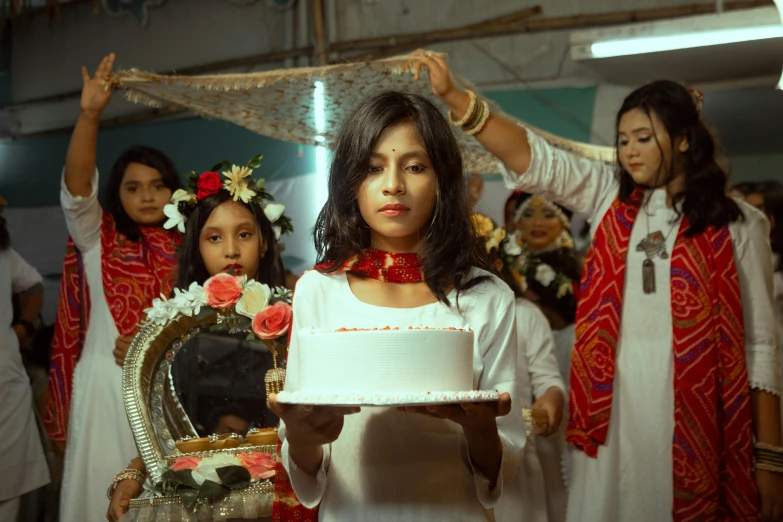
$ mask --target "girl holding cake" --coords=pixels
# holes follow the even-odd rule
[[[422,97],[387,91],[367,98],[346,121],[337,139],[329,180],[329,197],[319,216],[314,233],[319,265],[298,281],[294,302],[294,322],[289,348],[286,392],[298,392],[300,359],[298,340],[303,329],[325,330],[391,328],[473,329],[473,387],[503,392],[498,402],[403,408],[384,407],[296,406],[270,399],[270,406],[281,418],[282,461],[298,499],[307,508],[319,507],[319,521],[449,520],[493,520],[492,510],[515,473],[526,438],[520,408],[511,407],[511,397],[518,397],[515,370],[517,353],[513,294],[501,280],[478,267],[474,253],[475,233],[472,229],[458,144],[438,109]]]
[[[726,197],[726,174],[715,160],[716,143],[700,117],[701,98],[674,82],[658,81],[641,87],[626,98],[617,116],[617,166],[611,166],[555,148],[535,133],[498,114],[491,113],[488,104],[456,86],[444,59],[422,53],[419,62],[428,68],[433,91],[451,108],[454,123],[471,122],[481,110],[484,124],[475,137],[507,166],[507,182],[517,189],[539,193],[590,218],[593,239],[579,293],[577,340],[572,359],[568,441],[574,446],[568,520],[743,520],[780,520],[783,515],[783,443],[781,435],[768,222],[758,210]]]
[[[555,353],[554,340],[548,320],[539,308],[526,297],[526,278],[516,271],[516,258],[520,249],[514,236],[506,233],[505,229],[496,227],[490,218],[474,214],[473,218],[482,248],[489,257],[490,262],[516,296],[515,310],[518,338],[517,371],[520,393],[517,407],[531,407],[545,411],[548,417],[547,429],[536,436],[528,438],[519,471],[495,509],[495,520],[499,522],[514,521],[552,522],[563,519],[565,494],[561,463],[566,447],[560,428],[566,395],[564,382],[560,374]]]
[[[208,172],[192,177],[189,190],[176,190],[165,210],[168,219],[163,225],[168,228],[176,228],[184,234],[178,254],[179,268],[175,288],[187,289],[193,282],[201,285],[212,276],[225,272],[242,275],[271,287],[284,287],[285,280],[280,255],[279,236],[292,230],[290,219],[283,215],[285,206],[273,202],[250,176],[250,168],[236,166],[223,174]],[[106,516],[111,521],[119,521],[127,510],[130,501],[141,493],[145,475],[144,462],[138,457],[129,464],[128,468],[116,476],[110,487],[111,500]]]

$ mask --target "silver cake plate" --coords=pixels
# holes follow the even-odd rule
[[[281,391],[277,396],[277,402],[285,404],[356,407],[369,406],[387,407],[420,406],[488,402],[498,401],[500,397],[500,392],[492,390],[474,390],[470,391],[439,391],[415,393],[372,393],[368,394],[352,393],[338,393],[332,394],[321,392],[298,391],[294,392]]]

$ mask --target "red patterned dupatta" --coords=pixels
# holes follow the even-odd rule
[[[142,319],[145,309],[150,307],[152,300],[162,294],[168,296],[172,289],[176,265],[176,248],[180,234],[157,227],[140,227],[142,240],[134,243],[117,231],[112,215],[104,211],[101,229],[101,268],[105,297],[120,336],[132,336]],[[87,330],[90,305],[82,255],[69,237],[64,261],[50,369],[48,410],[46,422],[50,437],[57,442],[65,442],[68,422],[74,370],[81,354]],[[109,353],[114,346],[106,346]]]
[[[671,289],[673,329],[675,424],[672,450],[674,494],[672,513],[674,521],[755,521],[758,517],[758,494],[752,475],[752,414],[745,356],[743,322],[739,283],[728,227],[710,228],[695,237],[687,237],[688,220],[683,218],[671,257]],[[600,224],[586,259],[576,320],[576,343],[572,357],[570,411],[567,440],[591,457],[596,457],[600,446],[605,443],[610,420],[616,352],[621,316],[627,251],[633,225],[640,208],[643,192],[637,190],[626,204],[616,199]]]
[[[368,248],[358,255],[351,258],[340,267],[336,272],[354,272],[380,281],[394,283],[407,283],[424,281],[419,255],[408,253],[402,254],[389,252]],[[310,510],[301,505],[296,497],[288,476],[279,457],[282,445],[278,443],[273,511],[272,522],[285,522],[292,521],[315,522],[318,518],[318,509]],[[315,270],[323,270],[331,268],[334,264],[323,264],[315,266]]]

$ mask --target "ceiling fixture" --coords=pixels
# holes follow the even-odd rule
[[[661,36],[618,39],[592,43],[590,49],[593,58],[606,58],[686,49],[777,38],[783,38],[783,25],[771,25],[760,27],[724,29],[720,30],[702,31],[684,34]]]

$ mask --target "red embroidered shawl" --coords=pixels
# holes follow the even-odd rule
[[[750,395],[745,356],[743,323],[739,282],[728,228],[709,228],[702,234],[687,238],[688,220],[683,218],[671,257],[671,285],[674,352],[675,429],[672,444],[674,491],[673,521],[756,521],[758,516],[758,495],[751,471],[753,447]],[[637,190],[628,203],[615,201],[600,224],[586,259],[576,320],[576,343],[572,357],[570,407],[571,411],[567,436],[568,442],[595,458],[600,446],[605,443],[611,412],[616,349],[620,327],[626,259],[631,231],[639,210],[643,193]]]
[[[394,283],[420,282],[424,279],[418,254],[404,254],[394,253],[368,248],[358,255],[351,258],[338,269],[342,272],[351,271],[380,281]],[[281,453],[281,444],[278,444],[273,511],[272,522],[286,522],[290,521],[315,522],[318,518],[318,508],[311,510],[301,505],[296,497],[286,471],[279,457]],[[330,268],[331,264],[317,265],[315,269]]]
[[[120,336],[132,336],[154,298],[171,293],[176,265],[176,247],[180,234],[157,227],[141,227],[142,239],[138,242],[131,241],[117,231],[113,217],[104,211],[101,229],[101,268],[105,297]],[[69,236],[64,262],[51,360],[46,424],[52,440],[65,443],[74,371],[82,350],[87,330],[90,305],[82,255]],[[105,346],[110,353],[114,346]]]

